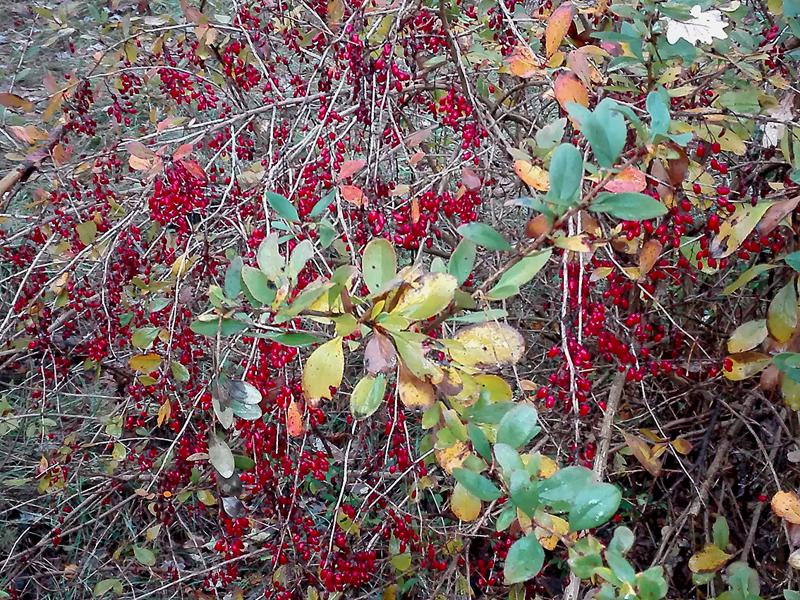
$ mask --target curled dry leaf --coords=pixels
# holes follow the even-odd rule
[[[0,93],[0,105],[10,108],[19,109],[23,112],[32,112],[34,108],[33,103],[16,94],[10,93]]]
[[[514,163],[514,171],[520,179],[532,188],[539,191],[549,191],[549,174],[542,167],[533,165],[529,161],[523,160],[516,160]]]
[[[759,223],[756,230],[759,234],[763,236],[767,235],[771,232],[789,215],[793,212],[800,202],[800,195],[796,197],[781,201],[774,204],[768,209]]]
[[[661,471],[661,461],[655,456],[652,448],[642,439],[636,436],[625,433],[623,435],[626,443],[639,463],[654,477],[660,476]]]
[[[800,525],[800,497],[794,492],[789,492],[779,491],[773,497],[771,501],[771,507],[774,514],[788,522],[796,525]]]
[[[397,363],[396,351],[393,345],[389,339],[377,331],[374,331],[372,336],[365,347],[364,358],[365,364],[368,372],[373,375],[380,372],[384,372],[388,373],[394,369]]]
[[[454,343],[450,348],[450,353],[452,358],[463,365],[471,367],[487,367],[492,368],[514,364],[520,360],[524,353],[524,340],[521,334],[515,329],[507,324],[490,322],[465,328],[459,331],[453,338]]]
[[[557,7],[550,16],[547,23],[545,35],[545,41],[546,53],[548,57],[552,56],[560,46],[572,23],[575,13],[575,8],[571,2],[566,2]]]

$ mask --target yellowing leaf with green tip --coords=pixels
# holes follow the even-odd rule
[[[728,352],[733,353],[737,353],[751,350],[756,347],[764,341],[768,335],[767,322],[763,319],[747,321],[735,329],[727,343]]]
[[[336,337],[317,348],[307,359],[303,370],[302,383],[304,395],[307,401],[315,407],[322,398],[331,399],[330,387],[338,388],[342,382],[344,367],[344,357],[341,337]]]
[[[458,284],[455,277],[446,273],[427,273],[415,281],[410,283],[391,312],[417,321],[427,319],[441,313],[452,301]]]
[[[689,561],[689,568],[694,573],[712,573],[721,569],[733,556],[728,554],[713,544],[707,544],[702,550],[691,557]]]
[[[517,363],[523,356],[525,346],[523,337],[517,330],[506,324],[489,322],[461,329],[452,339],[461,345],[450,346],[450,354],[453,360],[469,367],[484,367],[493,368]]]
[[[499,376],[490,374],[482,374],[474,377],[474,380],[481,386],[481,390],[487,392],[489,401],[494,403],[510,401],[513,397],[512,389],[506,380]]]
[[[770,356],[757,352],[750,351],[727,356],[732,362],[731,370],[723,369],[723,373],[726,379],[733,381],[739,381],[750,378],[757,374],[769,365],[772,360]]]
[[[455,516],[462,521],[467,522],[474,521],[480,514],[482,505],[481,500],[470,494],[464,486],[457,482],[451,496],[451,509]]]

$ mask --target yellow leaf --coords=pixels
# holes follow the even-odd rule
[[[450,346],[450,354],[453,359],[465,366],[474,367],[495,367],[514,364],[520,360],[524,352],[524,340],[521,334],[511,326],[500,323],[489,322],[465,328],[459,331],[452,340],[458,343]]]
[[[693,447],[692,443],[687,440],[682,438],[678,438],[671,442],[672,446],[675,450],[677,452],[681,454],[686,455],[690,453]]]
[[[539,459],[539,477],[546,479],[550,477],[557,472],[559,468],[557,463],[554,460],[547,456],[541,455]]]
[[[772,360],[770,356],[757,352],[750,351],[731,355],[727,357],[732,363],[731,369],[723,368],[723,374],[725,378],[734,381],[740,381],[751,377],[757,374],[769,365]]]
[[[549,191],[549,173],[539,166],[533,165],[528,161],[524,160],[516,160],[514,163],[514,170],[518,177],[525,183],[534,189],[541,191]]]
[[[795,492],[789,492],[779,491],[773,497],[771,501],[771,507],[774,514],[788,522],[796,525],[800,523],[800,498]]]
[[[736,328],[727,343],[728,352],[733,353],[737,353],[751,350],[763,342],[766,338],[768,334],[766,319],[759,319],[746,322]]]
[[[708,544],[698,553],[692,556],[689,561],[689,568],[694,573],[712,573],[717,571],[723,567],[733,556],[728,554],[713,544]]]
[[[438,463],[447,473],[452,475],[453,469],[461,467],[469,454],[467,447],[464,442],[456,441],[453,445],[447,448],[439,449],[435,450],[435,455]]]
[[[427,319],[442,312],[450,303],[453,299],[458,283],[455,277],[446,273],[427,273],[415,281],[410,283],[391,312],[417,321]]]
[[[784,374],[781,381],[781,394],[787,407],[794,411],[800,411],[800,384]]]
[[[720,225],[719,231],[712,240],[710,246],[711,256],[715,258],[724,258],[736,251],[750,234],[772,204],[772,202],[761,202],[754,206],[747,203],[737,205],[734,213]]]
[[[213,494],[210,490],[206,489],[202,489],[197,491],[197,496],[199,501],[206,506],[212,506],[217,504],[217,501]]]
[[[531,49],[525,44],[520,43],[516,47],[512,55],[507,60],[508,67],[511,74],[521,78],[531,78],[537,75],[543,74],[545,72],[539,59],[535,57]]]
[[[789,282],[779,290],[770,303],[768,310],[766,324],[770,334],[779,342],[787,342],[792,336],[798,324],[797,307],[797,296],[793,277]]]
[[[451,509],[455,516],[462,521],[467,522],[474,521],[480,514],[482,504],[480,500],[468,492],[466,488],[459,483],[456,483],[451,498]]]
[[[150,354],[137,355],[130,358],[129,365],[135,371],[143,373],[151,373],[159,368],[161,361],[161,356],[155,353],[148,353]]]
[[[432,385],[419,379],[406,368],[401,365],[399,369],[398,380],[398,393],[401,401],[406,408],[416,409],[430,407],[435,401],[435,392]]]
[[[159,407],[157,418],[157,426],[161,426],[164,422],[170,418],[171,414],[171,404],[169,400],[165,400],[163,404]]]
[[[309,356],[303,369],[302,382],[303,391],[307,402],[316,406],[322,398],[331,399],[330,387],[338,388],[342,382],[344,367],[344,357],[341,337],[336,337],[320,346]]]
[[[476,375],[474,379],[481,387],[481,389],[486,391],[488,395],[489,401],[494,403],[511,401],[513,397],[512,389],[506,380],[499,376],[490,374]]]
[[[566,536],[569,532],[569,523],[565,520],[557,516],[544,513],[540,513],[536,515],[536,521],[539,525],[534,530],[536,536],[543,548],[551,551],[555,549],[562,536]]]

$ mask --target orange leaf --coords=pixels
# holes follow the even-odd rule
[[[419,222],[420,216],[420,209],[419,202],[418,198],[413,198],[411,201],[411,211],[412,223],[415,224]]]
[[[22,110],[22,112],[32,112],[34,108],[33,103],[13,93],[0,93],[0,104],[8,108],[14,108]]]
[[[65,147],[60,143],[53,147],[52,153],[54,164],[58,167],[68,162],[72,154],[72,150],[71,146]]]
[[[188,160],[179,160],[180,164],[191,174],[196,178],[204,180],[206,179],[206,174],[202,167],[198,163],[194,161]]]
[[[37,141],[47,139],[49,134],[31,125],[27,126],[9,126],[8,129],[15,137],[22,141],[32,145]]]
[[[639,255],[639,264],[640,276],[644,276],[652,269],[659,257],[664,246],[656,239],[649,239],[643,246]]]
[[[341,167],[338,176],[339,180],[345,179],[354,175],[364,167],[367,162],[362,159],[358,159],[344,162]]]
[[[771,501],[771,507],[774,513],[777,516],[792,524],[800,524],[800,497],[794,492],[787,492],[779,491],[773,497]]]
[[[575,13],[574,7],[570,2],[566,2],[558,7],[550,16],[548,20],[545,34],[546,50],[547,57],[550,57],[559,47],[570,27]]]
[[[292,400],[287,409],[287,429],[289,434],[293,437],[299,437],[303,435],[305,430],[302,413],[296,401]]]
[[[516,160],[514,163],[514,171],[521,180],[531,187],[539,191],[549,191],[549,175],[545,170],[538,166],[534,166],[529,162],[525,160]]]
[[[647,187],[646,179],[646,175],[641,171],[635,167],[629,166],[605,184],[604,189],[614,193],[633,192],[641,192]]]
[[[587,89],[576,75],[571,72],[562,72],[557,76],[554,86],[554,93],[557,101],[565,112],[567,104],[574,102],[582,105],[588,107],[589,102]]]
[[[512,55],[506,60],[510,71],[513,75],[523,78],[530,78],[543,73],[544,71],[540,65],[540,61],[535,57],[531,49],[526,44],[518,44],[515,49]]]
[[[339,188],[341,194],[345,201],[355,206],[360,207],[365,203],[365,198],[363,192],[360,187],[349,185],[341,185]]]
[[[171,414],[171,404],[169,400],[165,400],[163,404],[159,407],[157,418],[157,426],[161,426],[164,422],[170,418]]]
[[[189,143],[180,146],[176,149],[172,156],[173,160],[179,160],[183,159],[187,157],[192,153],[193,149],[193,145]]]

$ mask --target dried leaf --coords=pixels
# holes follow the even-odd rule
[[[800,497],[794,492],[789,492],[779,491],[773,497],[771,501],[771,507],[775,515],[783,519],[789,523],[800,525]]]
[[[474,171],[466,167],[463,167],[461,172],[462,178],[462,182],[467,190],[474,191],[481,189],[482,184],[481,180]]]
[[[647,241],[642,247],[639,257],[639,265],[640,277],[642,277],[651,271],[661,254],[663,246],[657,239],[654,238]]]
[[[165,400],[163,404],[159,408],[157,416],[157,426],[161,426],[170,418],[171,414],[171,404],[169,400]]]
[[[340,185],[339,190],[344,200],[353,206],[360,207],[364,205],[365,201],[365,197],[363,191],[359,187],[351,185]]]
[[[515,76],[526,79],[545,73],[545,69],[541,66],[541,62],[533,53],[528,45],[520,43],[515,48],[514,52],[506,59],[510,72]]]
[[[0,105],[10,108],[20,109],[23,112],[32,112],[34,108],[33,103],[16,94],[10,93],[0,93]]]
[[[401,365],[399,370],[397,386],[400,399],[405,407],[411,409],[423,409],[432,406],[436,399],[435,391],[432,385],[419,379],[405,367]]]
[[[373,334],[365,347],[364,356],[364,361],[368,372],[373,375],[380,372],[390,372],[396,367],[397,361],[396,351],[393,345],[389,339],[377,331],[373,331]]]
[[[296,401],[292,400],[288,406],[286,419],[287,423],[287,428],[289,435],[296,438],[300,437],[304,434],[305,428],[302,414],[298,404]]]
[[[631,435],[627,433],[622,433],[626,443],[629,447],[637,460],[652,476],[657,477],[661,474],[661,461],[654,455],[650,446],[642,439],[637,436]]]

